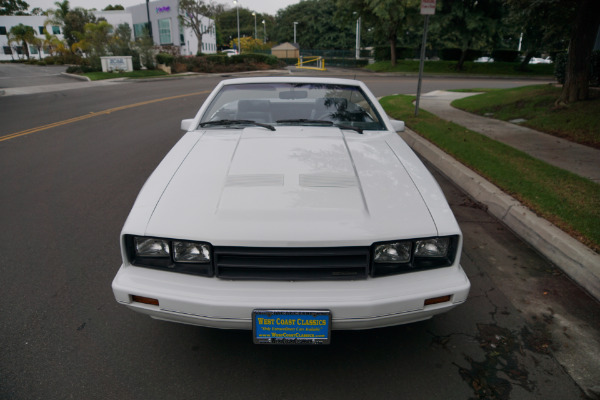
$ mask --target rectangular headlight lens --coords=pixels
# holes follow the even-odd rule
[[[439,258],[447,256],[450,243],[450,238],[446,237],[440,237],[423,240],[417,240],[415,243],[415,257],[432,257]]]
[[[167,240],[159,239],[155,238],[141,237],[135,237],[134,239],[136,255],[140,257],[169,257],[170,253],[169,244]]]
[[[175,262],[194,263],[208,263],[211,261],[210,257],[210,248],[208,244],[182,241],[173,241],[174,260]]]
[[[381,244],[375,247],[374,256],[374,261],[378,263],[407,263],[410,261],[412,244],[410,241],[404,241],[402,242],[398,242]]]

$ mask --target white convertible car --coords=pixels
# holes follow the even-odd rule
[[[193,119],[183,120],[180,127],[187,132],[162,161],[141,190],[121,233],[122,263],[112,285],[117,302],[157,319],[209,327],[252,330],[254,343],[329,343],[332,330],[376,328],[420,321],[449,310],[466,301],[471,284],[460,265],[462,233],[437,183],[396,131],[404,129],[403,121],[390,121],[374,96],[362,82],[353,80],[304,78],[252,78],[221,81]]]

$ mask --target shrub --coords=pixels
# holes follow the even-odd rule
[[[168,66],[172,65],[175,59],[176,58],[172,55],[167,53],[158,53],[156,56],[156,60],[158,64],[164,64]]]

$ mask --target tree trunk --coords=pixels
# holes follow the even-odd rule
[[[458,71],[462,71],[466,57],[467,49],[462,49],[461,51],[461,55],[456,68]]]
[[[560,97],[556,102],[558,106],[578,101],[587,99],[589,94],[588,86],[589,84],[589,73],[590,61],[592,50],[600,24],[600,1],[596,0],[579,0],[577,13],[569,45],[569,54],[566,69],[566,77]]]
[[[397,61],[396,48],[396,41],[395,37],[394,37],[389,40],[390,44],[391,58],[391,66],[396,66]]]
[[[525,57],[521,63],[519,67],[519,70],[524,71],[526,71],[528,68],[529,61],[532,59],[535,54],[535,50],[528,50],[526,53]]]

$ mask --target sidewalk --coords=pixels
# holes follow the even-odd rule
[[[434,91],[421,96],[420,107],[436,115],[441,118],[480,133],[524,152],[547,163],[594,181],[600,184],[600,150],[570,142],[548,134],[540,132],[512,123],[479,116],[454,108],[449,104],[454,100],[470,96],[478,93],[465,93],[441,91]]]
[[[408,129],[400,133],[404,140],[418,153],[453,181],[474,199],[487,206],[488,212],[503,222],[518,235],[562,270],[600,302],[600,255],[540,217],[482,177],[472,171],[417,134]],[[450,104],[453,100],[472,95],[472,93],[460,93],[440,91],[434,91],[421,96],[419,107],[440,117],[509,145],[553,165],[600,183],[600,150],[576,144],[514,124],[475,115],[453,108]]]

